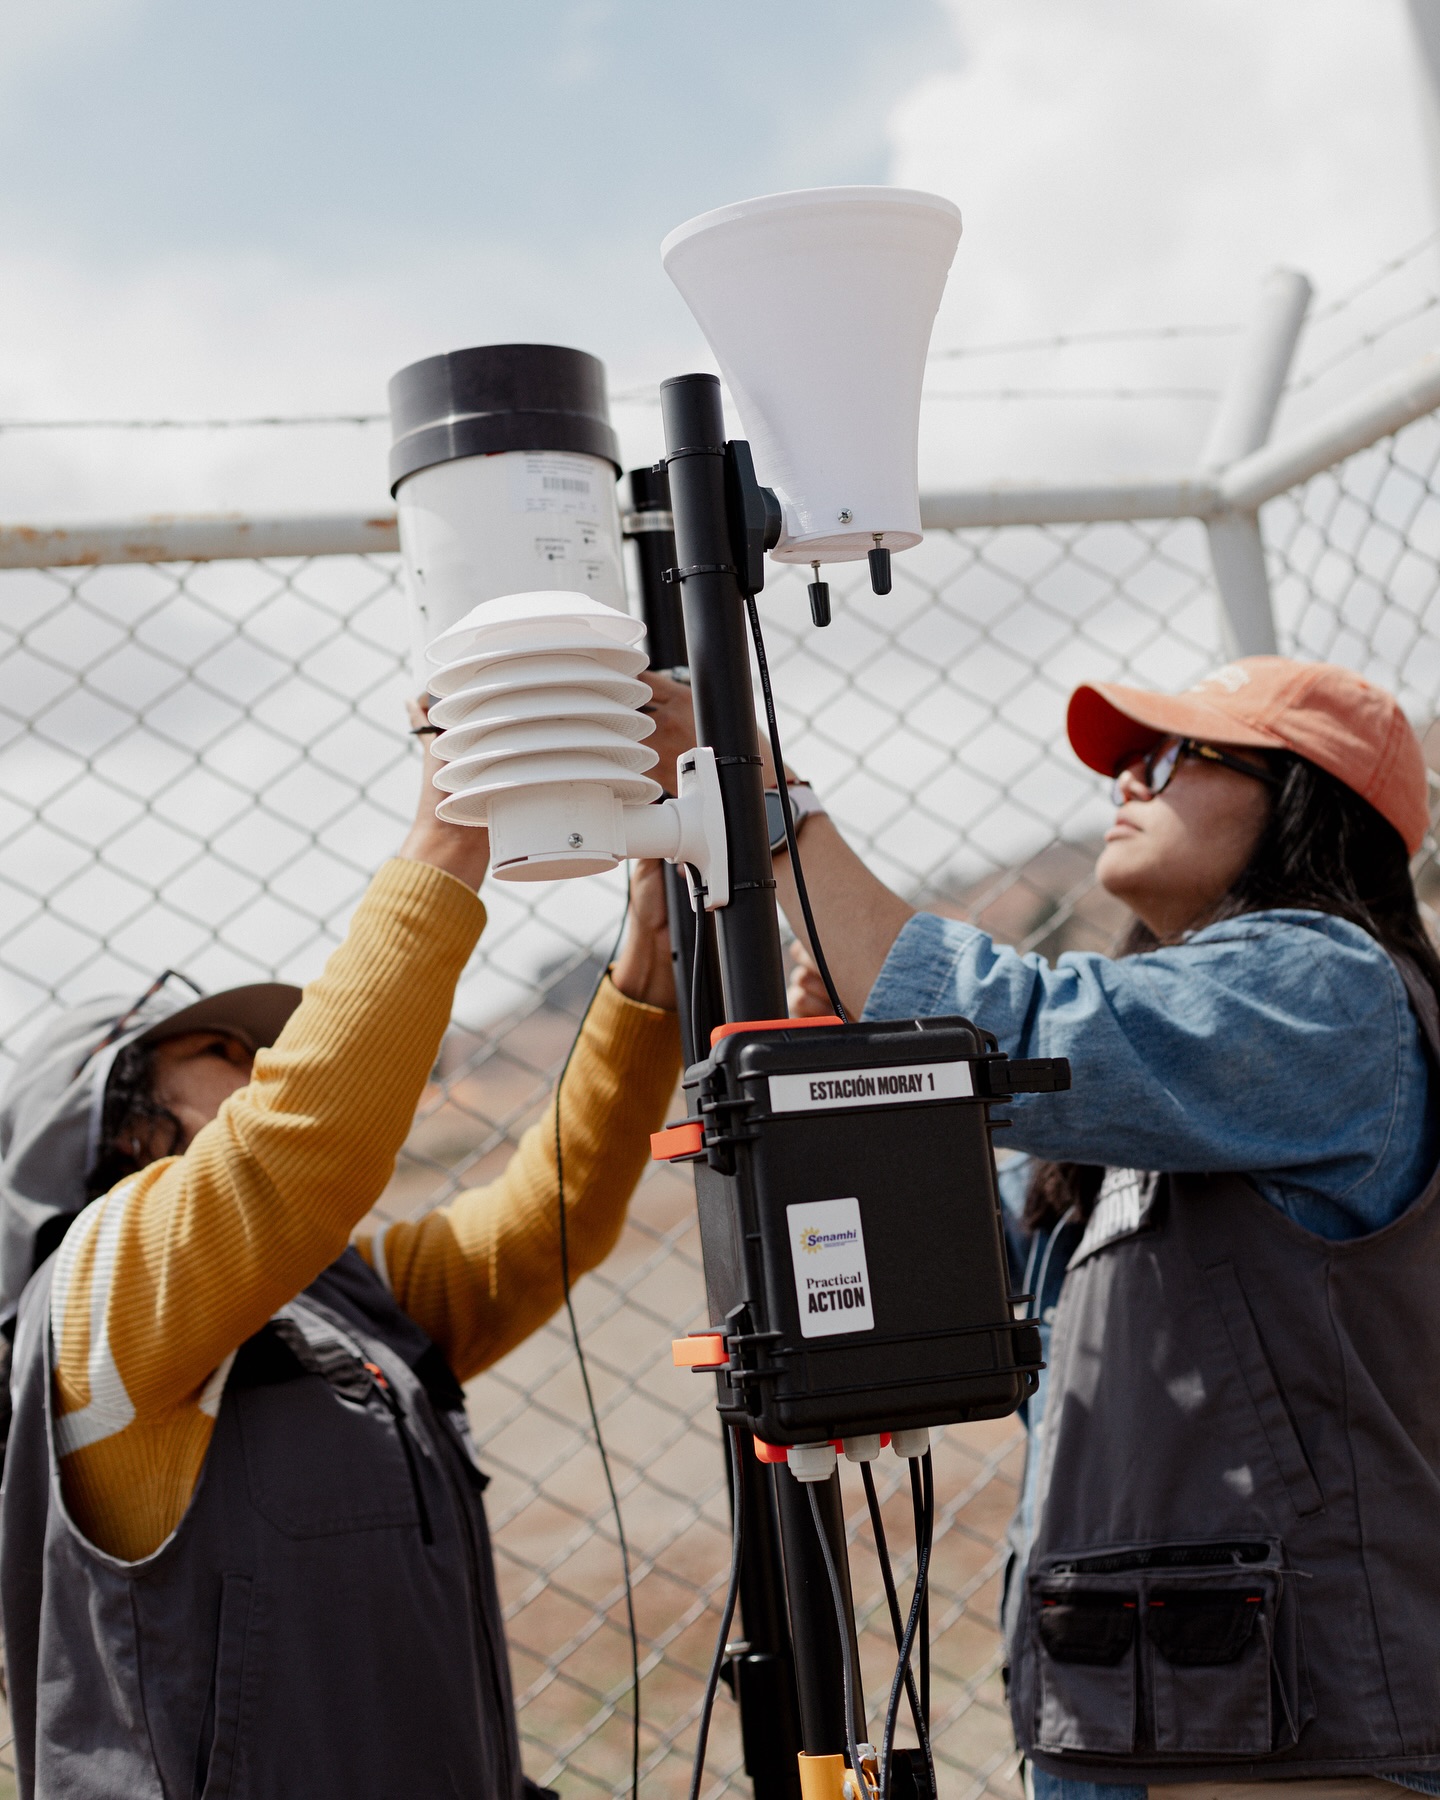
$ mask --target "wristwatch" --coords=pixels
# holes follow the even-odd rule
[[[797,840],[802,822],[810,816],[824,814],[825,808],[810,786],[804,782],[788,785],[788,793]],[[786,850],[787,844],[784,817],[778,790],[768,789],[764,794],[772,856]]]

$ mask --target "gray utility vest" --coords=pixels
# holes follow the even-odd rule
[[[237,1352],[195,1496],[174,1534],[151,1557],[126,1565],[92,1546],[66,1514],[53,1444],[48,1262],[29,1284],[21,1304],[12,1379],[15,1408],[0,1499],[0,1594],[21,1795],[27,1800],[190,1800],[454,1800],[520,1800],[522,1788],[514,1713],[479,1474],[468,1452],[460,1391],[439,1353],[352,1249]]]
[[[1010,1616],[1011,1709],[1018,1743],[1041,1769],[1082,1780],[1159,1784],[1440,1771],[1440,1171],[1399,1220],[1363,1238],[1333,1243],[1299,1228],[1239,1177],[1177,1175],[1108,1179],[1065,1278],[1055,1323],[1032,1546]],[[1432,1053],[1439,1051],[1433,999],[1403,972]]]

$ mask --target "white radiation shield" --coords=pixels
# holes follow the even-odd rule
[[[783,534],[772,554],[781,562],[856,561],[877,546],[896,551],[921,541],[917,460],[921,389],[932,327],[961,232],[961,214],[950,201],[924,192],[878,187],[844,187],[782,193],[726,206],[681,224],[662,242],[662,264],[685,299],[717,358],[752,448],[758,478],[775,489],[785,509]]]
[[[638,677],[647,666],[642,623],[590,595],[554,590],[503,595],[473,607],[428,645],[431,721],[442,728],[435,740],[439,818],[455,823],[489,827],[494,875],[507,881],[548,881],[604,872],[628,856],[661,856],[699,871],[711,908],[728,900],[723,810],[713,752],[698,748],[681,759],[679,798],[660,800],[661,786],[649,775],[657,754],[645,744],[655,724],[642,710],[652,693]]]

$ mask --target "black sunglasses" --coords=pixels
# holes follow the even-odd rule
[[[1127,799],[1120,778],[1138,764],[1144,785],[1152,796],[1158,796],[1169,783],[1182,759],[1200,760],[1220,765],[1258,780],[1278,790],[1282,781],[1268,769],[1249,762],[1211,745],[1187,738],[1171,738],[1162,740],[1142,755],[1129,755],[1117,766],[1111,786],[1111,799],[1118,807]]]

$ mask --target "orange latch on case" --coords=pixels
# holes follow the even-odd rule
[[[672,1358],[674,1366],[705,1370],[726,1366],[729,1360],[722,1333],[699,1333],[672,1340]]]
[[[668,1161],[701,1154],[703,1150],[703,1123],[698,1120],[689,1120],[668,1126],[650,1137],[652,1159]]]
[[[726,1037],[744,1032],[786,1030],[825,1026],[837,1026],[845,1023],[839,1017],[831,1015],[794,1018],[790,1017],[776,1020],[755,1020],[730,1022],[712,1028],[711,1037],[712,1048]]]

